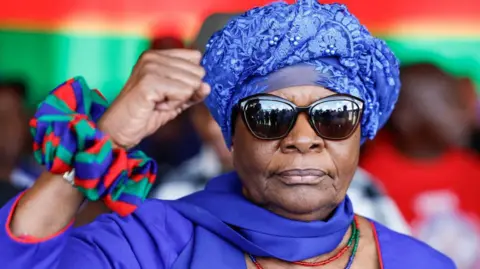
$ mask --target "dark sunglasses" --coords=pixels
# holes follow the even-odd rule
[[[269,94],[262,93],[244,98],[238,103],[236,108],[241,114],[244,122],[249,130],[256,138],[264,140],[274,140],[281,139],[287,136],[294,126],[298,117],[299,113],[307,113],[309,117],[309,123],[319,137],[329,140],[342,140],[347,138],[353,134],[359,123],[363,112],[364,102],[358,98],[348,95],[338,94],[319,99],[310,105],[305,107],[297,106],[293,103],[280,97]]]

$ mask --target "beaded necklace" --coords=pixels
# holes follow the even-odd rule
[[[316,262],[308,262],[302,261],[292,262],[292,264],[301,265],[307,267],[313,267],[322,266],[330,263],[340,258],[353,244],[353,248],[347,264],[345,269],[350,269],[351,267],[358,248],[360,232],[358,228],[358,221],[355,215],[352,225],[352,230],[351,235],[348,241],[346,246],[339,250],[338,253],[328,259]],[[261,265],[253,255],[249,254],[251,261],[253,262],[257,269],[265,269]]]

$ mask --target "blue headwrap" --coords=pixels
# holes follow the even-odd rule
[[[309,66],[318,73],[318,79],[314,83],[339,93],[354,95],[365,101],[365,109],[361,124],[362,143],[368,138],[372,139],[380,128],[384,125],[391,113],[398,97],[400,85],[399,76],[399,62],[384,41],[373,37],[347,9],[343,4],[320,4],[315,0],[300,0],[296,3],[291,5],[281,2],[273,3],[263,7],[253,9],[233,19],[221,30],[214,34],[208,43],[202,63],[206,71],[205,81],[211,85],[212,91],[205,101],[212,115],[221,127],[227,146],[231,146],[232,124],[231,111],[240,99],[268,90],[268,81],[268,77],[285,67]],[[267,83],[257,83],[266,79]],[[309,80],[304,84],[312,84]]]

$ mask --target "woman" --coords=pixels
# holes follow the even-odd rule
[[[0,216],[5,228],[0,236],[1,262],[7,268],[301,268],[320,266],[327,268],[435,268],[444,269],[456,268],[450,259],[414,239],[391,231],[380,225],[353,214],[352,205],[345,193],[356,169],[361,141],[371,138],[388,117],[398,94],[398,62],[383,42],[373,38],[342,5],[323,5],[310,1],[301,1],[292,5],[277,3],[254,9],[230,22],[224,29],[212,37],[200,68],[198,52],[179,50],[146,53],[140,59],[120,95],[97,123],[102,133],[92,124],[81,125],[93,132],[96,139],[126,148],[134,147],[144,137],[191,105],[208,96],[206,103],[222,129],[225,140],[232,152],[236,172],[211,180],[205,190],[176,201],[148,200],[130,216],[122,217],[115,214],[103,215],[90,225],[73,230],[69,230],[69,224],[84,196],[69,185],[71,176],[44,174],[33,187],[16,201],[12,201],[1,210]],[[75,153],[75,186],[93,200],[102,191],[90,192],[87,185],[99,179],[86,177],[104,166],[97,147],[86,152]],[[65,100],[62,105],[76,107],[75,99],[64,96],[86,86],[78,81],[70,81],[54,92],[56,98]],[[134,204],[131,192],[116,200],[109,194],[104,201],[118,212],[126,213],[127,203]],[[125,164],[125,155],[121,148],[116,148],[114,166]],[[88,139],[88,135],[72,137],[69,132],[54,132],[63,139]],[[79,131],[75,123],[86,119],[82,116],[77,116],[68,122],[69,130]],[[114,169],[98,176],[108,188]],[[62,142],[55,137],[43,147],[48,149]],[[57,171],[64,165],[60,161],[51,166],[50,171]],[[126,162],[142,168],[145,162]],[[116,189],[129,188],[121,182],[117,182]],[[137,179],[138,171],[134,169],[131,177]],[[205,83],[200,81],[206,70]],[[56,120],[53,129],[62,124]]]
[[[203,185],[210,179],[219,175],[221,166],[215,164],[219,162],[211,159],[221,159],[222,167],[232,170],[231,154],[225,146],[220,129],[204,104],[200,104],[190,109],[194,125],[205,144],[215,150],[202,150],[202,154],[197,158],[195,162],[189,162],[185,168],[179,170],[188,175],[189,180],[196,185],[190,184],[191,188],[186,188],[187,184],[183,181],[178,181],[177,174],[171,175],[171,184],[165,184],[165,188],[161,188],[160,192],[153,192],[155,196],[150,196],[161,199],[177,199],[187,195],[194,191],[202,190],[205,186],[191,180],[197,178],[191,173],[203,176]],[[352,202],[355,206],[355,213],[376,221],[395,231],[406,234],[410,234],[410,229],[400,212],[397,205],[385,192],[380,184],[368,173],[359,167],[352,180],[349,186],[347,194]],[[204,48],[213,34],[221,29],[233,18],[241,14],[223,13],[215,13],[205,19],[193,44],[200,49]],[[217,158],[209,152],[216,151]]]

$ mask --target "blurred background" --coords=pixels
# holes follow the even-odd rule
[[[337,0],[349,8],[372,33],[386,40],[402,62],[402,91],[398,105],[391,119],[375,140],[367,143],[362,150],[361,167],[352,184],[350,195],[358,200],[358,211],[380,221],[401,232],[410,233],[454,258],[460,269],[480,269],[480,135],[480,5],[480,0]],[[100,89],[112,101],[121,89],[140,53],[147,49],[190,48],[203,49],[209,37],[232,17],[250,8],[271,2],[267,0],[178,0],[174,1],[134,0],[24,0],[2,2],[0,15],[0,204],[31,185],[42,170],[32,159],[28,121],[38,104],[55,86],[72,77],[84,76],[90,87]],[[230,157],[217,126],[204,106],[197,105],[144,141],[140,147],[157,160],[160,166],[157,185],[152,192],[152,198],[174,199],[200,189],[208,179],[231,169]]]

